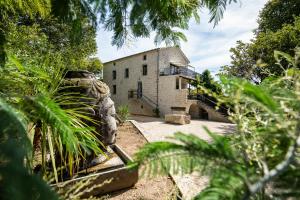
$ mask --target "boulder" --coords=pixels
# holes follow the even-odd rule
[[[165,122],[167,123],[178,124],[182,125],[187,124],[191,123],[190,122],[191,117],[189,115],[179,114],[169,114],[165,115]]]
[[[75,92],[79,92],[83,95],[89,98],[82,98],[81,102],[82,101],[92,106],[88,108],[87,112],[91,116],[97,121],[99,122],[95,128],[100,133],[99,138],[105,146],[106,145],[114,144],[117,132],[117,126],[115,117],[116,113],[114,103],[110,97],[110,91],[108,86],[104,82],[97,80],[94,74],[87,71],[68,71],[64,79],[64,85],[77,86],[72,89]],[[95,126],[95,124],[89,124],[89,122],[85,122],[91,126]]]

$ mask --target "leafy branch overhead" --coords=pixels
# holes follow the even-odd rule
[[[209,9],[211,15],[210,22],[218,23],[222,17],[227,5],[238,0],[177,0],[165,1],[155,0],[151,1],[143,0],[133,0],[129,1],[100,1],[96,6],[96,10],[100,15],[100,23],[104,24],[105,29],[113,32],[113,44],[119,47],[122,46],[130,35],[134,37],[149,37],[152,31],[156,32],[155,43],[158,44],[163,41],[167,44],[178,44],[180,40],[186,40],[186,38],[180,30],[186,30],[189,26],[189,21],[192,17],[198,22],[200,21],[199,10],[204,7]]]
[[[190,19],[194,18],[198,23],[200,20],[199,12],[201,8],[208,8],[211,16],[210,21],[216,25],[221,19],[226,8],[231,2],[237,2],[237,0],[177,0],[165,1],[155,0],[151,1],[145,0],[120,0],[116,1],[104,0],[84,0],[80,1],[76,0],[54,0],[50,1],[42,0],[28,1],[24,2],[19,0],[17,1],[6,0],[0,3],[1,14],[0,19],[5,20],[10,14],[16,14],[27,15],[31,18],[39,14],[42,18],[51,15],[66,23],[71,24],[74,36],[79,36],[78,39],[83,35],[82,30],[85,26],[85,19],[88,19],[88,23],[94,27],[98,25],[103,25],[106,30],[113,32],[112,44],[121,47],[130,36],[135,38],[140,37],[149,37],[152,31],[156,32],[155,43],[165,42],[169,45],[174,44],[179,44],[180,39],[186,41],[186,36],[180,31],[188,29]],[[5,42],[6,33],[4,24],[1,24],[1,43],[0,45],[2,49]]]

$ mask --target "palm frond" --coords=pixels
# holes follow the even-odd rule
[[[41,198],[47,200],[54,200],[59,198],[57,196],[39,176],[30,174],[30,169],[26,166],[24,166],[24,161],[28,162],[31,149],[31,145],[28,136],[27,138],[26,122],[22,115],[3,100],[0,97],[0,158],[1,156],[0,173],[1,178],[0,180],[1,190],[0,199],[32,199]],[[13,174],[14,178],[11,178]]]
[[[169,142],[158,142],[147,144],[135,155],[135,161],[131,166],[141,166],[145,175],[148,176],[165,173],[178,174],[187,174],[196,171],[208,174],[215,169],[216,163],[221,164],[221,163],[225,166],[232,164],[230,160],[233,156],[232,151],[227,138],[216,135],[210,132],[208,133],[213,137],[213,141],[210,143],[199,138],[193,135],[186,135],[177,131],[172,138],[175,143]]]
[[[61,159],[66,162],[72,161],[74,156],[76,158],[82,156],[84,151],[89,150],[98,154],[103,153],[99,147],[100,142],[94,134],[90,130],[85,128],[86,127],[79,119],[75,119],[70,116],[52,100],[47,97],[43,95],[44,96],[28,97],[26,98],[24,103],[24,108],[30,109],[31,113],[31,119],[36,120],[38,119],[51,128],[51,132],[56,139],[52,142],[54,142],[55,149],[60,149],[62,144],[64,149],[59,150],[60,152],[65,151],[64,155]],[[72,172],[72,165],[70,165],[69,171]],[[47,134],[48,129],[47,131],[43,134]],[[23,111],[27,113],[29,111]]]

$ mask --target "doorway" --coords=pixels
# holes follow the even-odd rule
[[[138,81],[137,95],[138,98],[142,98],[143,94],[142,82],[140,81]]]
[[[201,119],[208,120],[209,118],[208,112],[204,109],[202,108],[197,104],[192,104],[189,109],[189,115],[190,115],[192,119]]]

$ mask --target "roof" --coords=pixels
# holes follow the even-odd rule
[[[162,48],[157,48],[141,52],[127,56],[123,57],[113,60],[103,63],[103,65],[113,62],[114,62],[125,59],[136,56],[142,54],[148,53],[154,51],[160,50],[161,49],[174,48],[178,48],[180,52],[187,62],[190,63],[190,61],[189,60],[181,49],[182,48],[176,47],[164,47]]]

